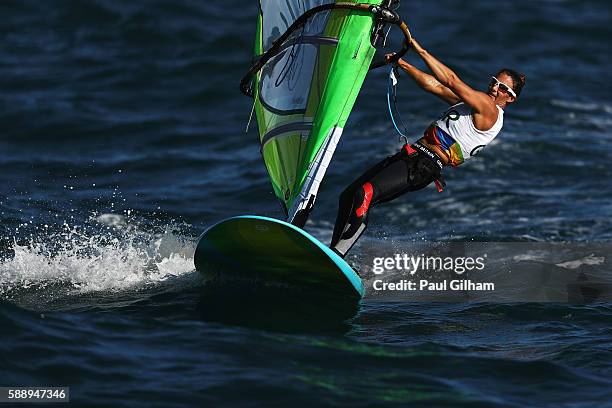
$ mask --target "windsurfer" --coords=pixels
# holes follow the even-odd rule
[[[451,107],[425,130],[423,137],[411,145],[406,143],[398,153],[388,157],[372,167],[345,189],[340,197],[338,213],[330,247],[343,257],[366,229],[369,214],[373,206],[395,199],[406,192],[420,190],[434,181],[440,192],[443,188],[442,168],[448,165],[455,167],[474,156],[497,136],[503,125],[504,109],[518,98],[525,83],[525,76],[509,69],[502,69],[490,80],[487,92],[475,90],[465,83],[449,68],[425,50],[416,40],[412,39],[411,46],[431,71],[432,75],[424,72],[400,58],[397,63],[421,88],[447,102]],[[391,62],[393,54],[388,54],[387,61]]]

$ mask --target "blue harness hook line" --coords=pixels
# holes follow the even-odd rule
[[[405,133],[407,133],[406,127],[404,123],[401,118],[401,116],[397,107],[397,88],[399,73],[397,65],[393,65],[390,70],[388,84],[387,95],[388,109],[391,120],[401,140],[403,138],[406,144],[408,144],[408,139]],[[404,131],[401,130],[398,125],[398,121]]]

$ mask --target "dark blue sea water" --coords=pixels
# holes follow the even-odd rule
[[[238,90],[238,82],[250,64],[257,9],[255,2],[232,0],[213,2],[190,0],[121,1],[109,0],[1,1],[0,9],[0,386],[70,386],[73,406],[127,407],[210,406],[381,406],[612,407],[612,305],[608,303],[396,303],[364,300],[345,321],[332,315],[302,320],[291,314],[292,306],[281,302],[255,320],[239,323],[222,318],[223,310],[210,309],[192,259],[197,235],[212,223],[240,213],[282,217],[260,158],[257,133],[244,131],[252,105]],[[486,88],[489,76],[505,66],[527,73],[527,85],[518,103],[507,110],[505,131],[475,160],[446,173],[448,189],[441,195],[431,187],[378,208],[372,216],[366,240],[400,243],[413,241],[462,241],[609,242],[612,238],[612,131],[612,100],[609,74],[612,6],[606,1],[541,0],[508,2],[440,0],[404,2],[400,10],[418,40],[474,87]],[[326,242],[332,233],[338,194],[356,175],[400,146],[386,113],[386,71],[370,73],[349,121],[306,229]],[[400,109],[415,138],[445,107],[404,79],[400,86]]]

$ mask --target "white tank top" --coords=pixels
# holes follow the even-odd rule
[[[428,143],[433,143],[439,146],[449,156],[451,165],[457,166],[477,154],[488,144],[495,138],[502,128],[504,113],[503,109],[497,106],[498,114],[496,122],[489,130],[483,131],[476,128],[473,121],[473,112],[471,107],[463,102],[461,102],[450,107],[425,133],[425,137]]]

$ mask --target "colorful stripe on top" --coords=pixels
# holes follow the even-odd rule
[[[449,165],[450,164],[455,167],[463,163],[464,159],[460,145],[447,133],[435,125],[431,125],[424,133],[424,137],[427,143],[440,147],[450,159]]]

